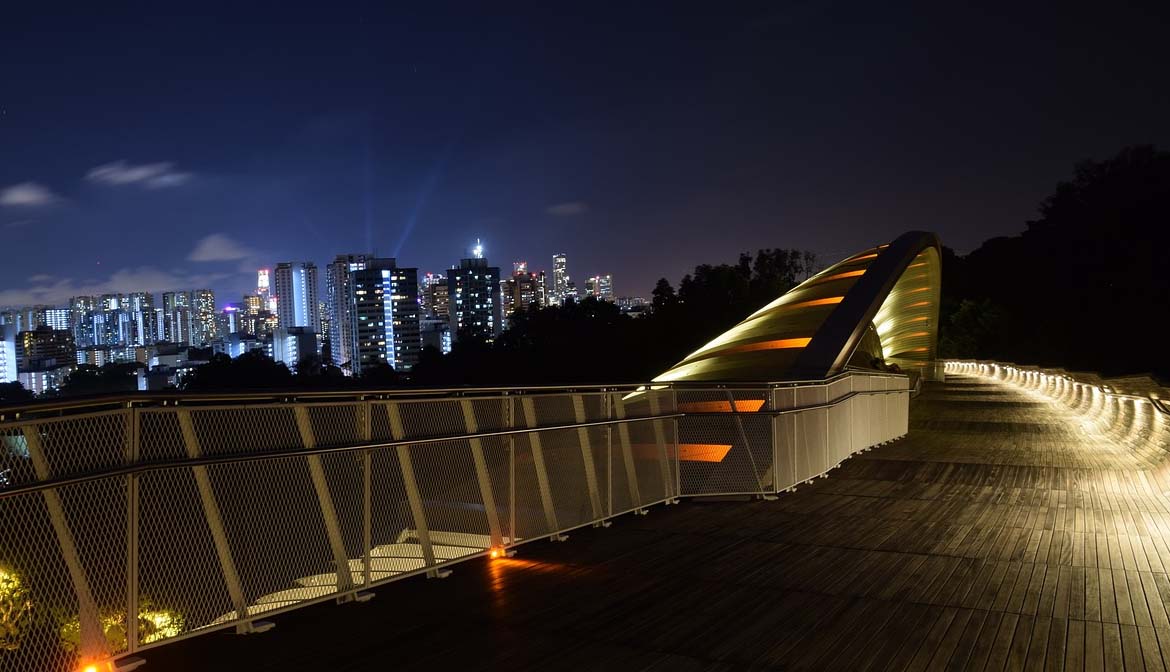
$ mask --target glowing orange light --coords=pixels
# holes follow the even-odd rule
[[[843,300],[844,296],[837,296],[811,300],[788,305],[789,308],[798,308],[838,304]]]
[[[814,282],[820,283],[823,282],[827,282],[835,280],[861,276],[865,273],[865,269],[861,270],[848,271],[818,279]]]
[[[702,462],[721,462],[726,456],[732,447],[730,444],[684,444],[678,444],[679,459],[683,461]]]
[[[703,401],[701,402],[684,402],[678,404],[678,410],[685,413],[705,413],[732,412],[732,403],[728,401]],[[734,400],[734,408],[736,412],[756,412],[764,405],[765,399]]]
[[[911,292],[908,293],[916,293],[925,291],[929,291],[929,287],[920,287],[922,288],[917,288],[909,291]]]
[[[926,306],[930,305],[930,301],[918,301],[920,302],[913,303],[908,306],[909,307],[913,308],[914,307],[919,307]]]
[[[777,349],[783,349],[802,348],[808,345],[812,338],[790,338],[788,339],[779,339],[746,344],[729,348],[717,354],[726,354]]]
[[[498,547],[492,547],[489,554],[491,558],[495,559],[501,557],[503,554],[503,550]]]
[[[877,256],[877,253],[868,254],[851,258],[847,261],[857,261],[874,258]]]
[[[917,322],[929,320],[927,316],[920,316],[918,317],[910,318],[907,322]]]
[[[924,352],[928,351],[928,347],[917,347],[919,348],[915,348],[911,349],[911,352]]]
[[[915,332],[907,335],[910,337],[913,337],[928,336],[930,332],[923,331],[921,332]]]
[[[907,268],[913,268],[920,267],[926,265],[926,262],[918,262],[920,263],[915,263],[908,266]]]

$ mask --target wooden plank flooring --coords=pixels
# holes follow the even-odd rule
[[[647,517],[622,516],[610,529],[576,531],[568,542],[527,544],[516,559],[464,563],[446,580],[413,579],[382,587],[370,604],[322,605],[277,618],[277,630],[250,638],[218,633],[144,653],[154,670],[498,670],[502,669],[711,670],[769,669],[910,670],[1170,670],[1170,501],[1143,477],[1141,462],[1127,450],[1081,432],[1078,419],[1047,403],[983,379],[953,377],[914,400],[909,437],[850,460],[826,478],[772,502],[694,503],[655,508]]]

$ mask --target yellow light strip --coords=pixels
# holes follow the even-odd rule
[[[861,276],[865,273],[864,269],[861,270],[849,271],[817,279],[815,283],[827,282],[835,280]]]
[[[714,354],[719,355],[777,349],[789,349],[806,347],[812,338],[789,338],[787,339],[779,339],[735,346]]]

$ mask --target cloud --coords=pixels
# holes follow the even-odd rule
[[[227,235],[220,233],[216,233],[207,236],[200,240],[187,258],[191,261],[202,262],[230,261],[247,258],[253,254],[247,248]]]
[[[192,174],[174,170],[174,164],[170,162],[162,162],[136,165],[120,160],[93,168],[86,174],[86,180],[111,186],[120,186],[132,184],[138,184],[147,188],[154,189],[179,186],[191,180]]]
[[[53,305],[65,304],[72,296],[99,295],[105,293],[124,293],[143,291],[155,293],[163,291],[193,289],[208,287],[232,275],[227,273],[205,274],[187,273],[181,270],[165,271],[152,267],[123,268],[104,280],[77,282],[71,278],[61,278],[55,279],[38,276],[28,279],[33,284],[24,288],[0,291],[0,306]]]
[[[49,205],[61,200],[59,196],[55,195],[51,190],[39,184],[32,182],[25,182],[0,189],[0,205],[9,206],[15,206],[32,207]]]
[[[560,217],[575,216],[582,215],[590,209],[587,203],[578,201],[555,204],[548,206],[545,211],[547,214]]]

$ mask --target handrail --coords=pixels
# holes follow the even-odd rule
[[[946,364],[990,366],[1027,373],[1033,373],[1047,376],[1064,378],[1073,384],[1085,387],[1098,389],[1107,397],[1147,402],[1156,410],[1170,417],[1170,409],[1167,408],[1165,400],[1147,395],[1122,392],[1111,389],[1108,378],[1101,378],[1102,383],[1087,382],[1077,379],[1076,375],[1065,370],[1052,368],[1024,366],[1012,363],[993,360],[950,359],[942,361]]]
[[[36,483],[0,490],[0,500],[54,488],[90,482],[107,478],[174,469],[290,458],[312,455],[338,454],[413,445],[453,442],[612,425],[686,417],[727,416],[728,412],[686,412],[535,427],[468,433],[446,436],[424,437],[392,441],[323,448],[279,450],[245,454],[140,463],[86,474],[42,481]],[[899,393],[907,390],[858,390],[826,402],[784,409],[762,410],[743,414],[758,417],[780,416],[830,408],[857,396]]]
[[[115,407],[143,407],[151,405],[192,405],[228,401],[282,404],[322,400],[359,400],[407,397],[429,398],[434,397],[460,398],[480,394],[521,395],[532,393],[608,392],[650,390],[727,389],[757,389],[763,387],[795,387],[827,385],[847,376],[908,378],[907,374],[849,369],[824,379],[738,382],[652,383],[587,384],[428,388],[424,387],[406,387],[387,389],[337,390],[286,389],[240,392],[200,392],[192,393],[180,391],[85,396],[65,399],[44,399],[24,404],[0,405],[0,423],[20,420],[27,413],[43,414],[77,409]]]
[[[107,478],[176,469],[247,462],[266,461],[315,455],[340,454],[404,446],[462,441],[547,432],[678,418],[685,414],[679,413],[620,419],[613,419],[529,428],[522,428],[470,433],[439,437],[427,437],[335,447],[270,451],[246,454],[193,458],[140,463],[81,475],[43,481],[0,491],[0,500],[50,489],[90,482]]]

